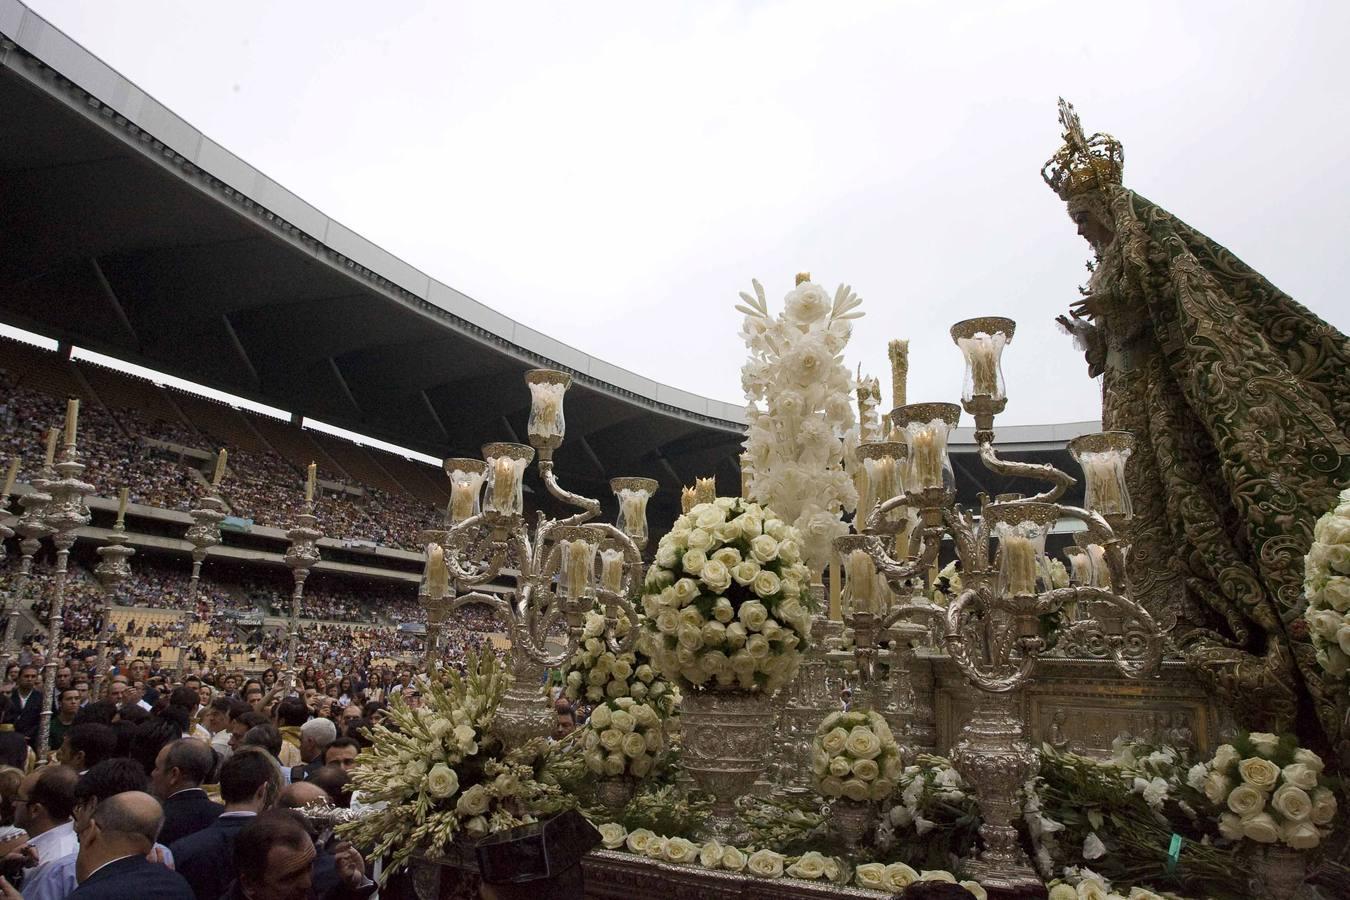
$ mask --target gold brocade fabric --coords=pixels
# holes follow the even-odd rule
[[[1127,188],[1109,185],[1106,208],[1116,237],[1098,265],[1091,286],[1100,311],[1086,337],[1092,370],[1104,370],[1103,428],[1132,431],[1138,442],[1127,472],[1136,515],[1130,564],[1135,593],[1162,621],[1177,616],[1176,638],[1199,677],[1230,704],[1241,725],[1257,729],[1316,731],[1311,712],[1329,742],[1337,741],[1346,712],[1344,683],[1324,683],[1304,622],[1303,567],[1315,523],[1350,480],[1350,341],[1213,241]]]

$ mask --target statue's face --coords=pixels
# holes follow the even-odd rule
[[[1081,207],[1070,209],[1070,214],[1077,227],[1078,234],[1088,241],[1098,254],[1102,253],[1110,243],[1113,237],[1113,233],[1109,226],[1090,210]]]

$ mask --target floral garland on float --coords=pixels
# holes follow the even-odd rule
[[[1340,492],[1338,505],[1320,518],[1313,529],[1314,540],[1306,557],[1304,588],[1308,603],[1304,614],[1320,666],[1332,678],[1343,679],[1350,668],[1350,488]]]
[[[682,690],[683,767],[715,801],[707,821],[710,836],[732,843],[745,832],[736,819],[735,802],[758,777],[769,754],[768,737],[774,720],[770,697],[796,674],[802,650],[808,645],[812,602],[806,589],[810,571],[803,563],[800,534],[771,510],[738,498],[717,498],[690,508],[661,540],[644,583],[641,623],[656,669]]]
[[[427,680],[422,706],[414,710],[395,695],[387,712],[391,725],[374,725],[369,732],[373,744],[359,754],[350,782],[368,808],[361,816],[338,827],[343,837],[389,860],[386,877],[406,864],[415,855],[440,856],[463,837],[471,840],[529,823],[568,804],[559,790],[538,780],[548,744],[541,738],[508,749],[492,731],[497,709],[512,680],[492,653],[468,653],[463,677],[450,668]]]

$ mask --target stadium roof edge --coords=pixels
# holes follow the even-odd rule
[[[193,127],[19,0],[0,0],[0,36],[86,93],[104,118],[124,127],[131,126],[142,142],[149,142],[187,177],[200,174],[217,183],[228,199],[251,210],[260,219],[315,250],[326,249],[332,263],[369,280],[375,287],[407,295],[444,313],[466,326],[470,337],[492,343],[531,364],[566,369],[600,390],[727,430],[742,430],[743,407],[677,389],[601,360],[522,324],[432,277],[331,218]],[[4,62],[13,49],[0,42],[0,62]]]

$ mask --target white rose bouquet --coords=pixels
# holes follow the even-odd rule
[[[813,740],[812,766],[817,790],[826,797],[847,799],[858,802],[878,802],[890,796],[903,770],[899,748],[885,720],[876,711],[865,710],[831,713],[820,725]]]
[[[1297,850],[1315,849],[1329,835],[1337,810],[1337,801],[1330,783],[1323,773],[1324,763],[1315,752],[1298,747],[1293,737],[1256,732],[1240,734],[1233,743],[1220,746],[1212,760],[1192,768],[1187,782],[1220,809],[1217,828],[1223,837],[1232,841],[1250,840],[1262,844],[1280,843]]]
[[[636,649],[615,654],[604,643],[605,618],[598,612],[589,612],[586,617],[582,641],[566,665],[563,677],[563,695],[574,703],[583,701],[593,704],[627,698],[649,705],[662,717],[670,715],[678,704],[678,691],[661,677],[644,651],[650,640],[640,640]],[[627,635],[632,625],[624,616],[618,620],[617,635],[621,638]]]
[[[653,704],[639,702],[632,697],[620,697],[596,707],[592,712],[583,739],[583,758],[588,769],[598,776],[643,778],[651,772],[655,759],[663,747],[662,716]]]
[[[672,529],[661,540],[645,580],[642,623],[646,644],[658,670],[680,688],[733,687],[772,692],[795,676],[801,652],[808,645],[812,604],[807,587],[810,572],[801,562],[802,550],[798,533],[767,508],[736,498],[718,498],[715,502],[699,504],[676,520]]]
[[[508,750],[491,731],[499,701],[512,680],[492,653],[468,653],[464,677],[450,669],[441,679],[430,679],[420,708],[410,708],[396,695],[387,712],[393,727],[378,725],[369,730],[373,744],[359,754],[352,776],[352,785],[368,804],[383,806],[339,827],[343,836],[371,850],[373,856],[390,856],[386,874],[398,869],[415,853],[439,853],[461,836],[473,839],[535,821],[535,816],[558,807],[560,791],[535,779],[546,745],[542,738]]]
[[[1308,603],[1304,616],[1311,634],[1319,665],[1331,676],[1342,679],[1350,668],[1350,489],[1340,492],[1338,505],[1319,519],[1314,528],[1314,540],[1306,557],[1304,588]]]

